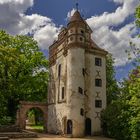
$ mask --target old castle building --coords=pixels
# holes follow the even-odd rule
[[[100,111],[106,107],[106,56],[107,52],[97,46],[91,38],[92,31],[86,22],[81,16],[78,9],[71,18],[68,24],[67,23],[67,28],[63,28],[58,36],[58,40],[52,44],[49,48],[50,73],[50,77],[48,97],[48,124],[47,128],[49,133],[69,134],[75,137],[81,137],[85,135],[94,135],[101,132]]]

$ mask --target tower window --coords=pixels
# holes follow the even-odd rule
[[[95,65],[97,66],[101,66],[102,64],[101,58],[95,58]]]
[[[78,89],[78,92],[81,94],[83,94],[83,90],[80,86]]]
[[[95,100],[95,107],[100,108],[102,107],[102,100]]]
[[[58,69],[58,77],[60,77],[61,73],[61,64],[59,64]]]
[[[82,71],[83,76],[85,76],[85,68],[83,68]]]
[[[81,33],[84,34],[84,32],[85,31],[81,30]]]
[[[74,40],[73,39],[73,37],[70,37],[70,41]]]
[[[62,99],[64,99],[64,93],[65,95],[64,91],[64,87],[62,87]]]
[[[82,37],[79,38],[81,42],[82,40],[83,42],[83,38]]]
[[[100,79],[95,79],[95,86],[100,87],[102,86],[102,80]]]
[[[84,116],[84,109],[82,107],[80,110],[80,115],[83,116]]]
[[[71,33],[74,31],[71,29],[70,32]]]

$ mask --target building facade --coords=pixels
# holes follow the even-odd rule
[[[86,135],[95,135],[101,133],[100,111],[106,107],[106,58],[107,52],[97,46],[91,38],[92,31],[86,22],[81,16],[78,9],[71,18],[66,28],[62,28],[62,29],[58,36],[58,40],[53,43],[49,48],[50,76],[49,84],[48,101],[48,123],[47,128],[49,133],[64,134],[68,134],[74,137],[82,137]]]

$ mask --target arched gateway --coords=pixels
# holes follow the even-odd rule
[[[20,106],[17,112],[17,126],[18,124],[21,129],[25,129],[26,125],[26,115],[29,110],[33,108],[39,108],[43,113],[44,123],[43,123],[44,125],[44,129],[47,133],[47,104],[45,103],[35,102],[31,102],[21,101],[20,104]]]

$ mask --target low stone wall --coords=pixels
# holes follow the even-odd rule
[[[15,125],[0,125],[0,132],[21,132],[21,128],[20,130],[19,126]]]
[[[31,133],[27,132],[29,133],[25,132],[2,132],[4,133],[0,133],[0,137],[5,137],[6,136],[10,138],[36,138],[37,136],[37,134],[35,133]]]

